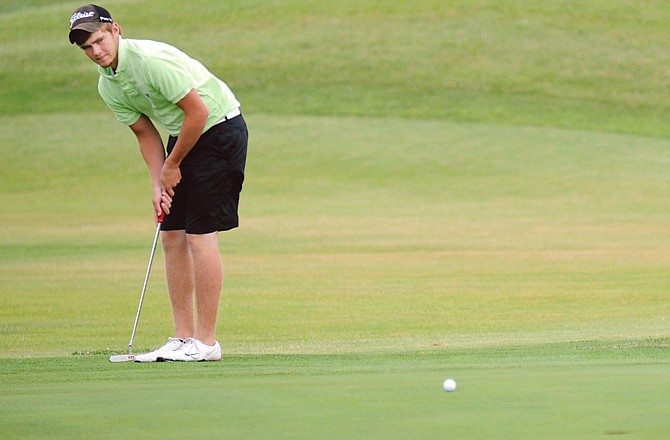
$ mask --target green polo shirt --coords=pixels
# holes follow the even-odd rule
[[[240,106],[234,95],[225,83],[218,79],[200,63],[172,46],[155,41],[126,39],[119,37],[118,63],[117,70],[98,68],[100,74],[98,90],[103,100],[113,112],[118,120],[127,125],[132,125],[144,114],[163,127],[170,135],[177,136],[181,129],[185,114],[176,104],[194,88],[203,100],[209,111],[207,122],[203,132],[222,121],[226,114]]]

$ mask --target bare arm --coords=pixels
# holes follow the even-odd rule
[[[157,217],[162,211],[168,214],[170,210],[172,198],[164,189],[161,184],[161,171],[165,161],[165,152],[160,134],[149,118],[145,115],[142,115],[139,120],[130,126],[138,141],[140,151],[147,166],[153,189],[153,204]]]
[[[170,196],[174,196],[174,189],[181,179],[181,173],[179,169],[180,164],[196,143],[200,137],[205,126],[209,112],[205,104],[193,88],[177,105],[184,111],[185,115],[184,121],[176,143],[168,158],[165,160],[160,173],[160,181],[162,186]]]

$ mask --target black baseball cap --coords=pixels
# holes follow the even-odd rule
[[[92,4],[87,4],[77,9],[70,18],[70,27],[69,40],[72,45],[75,41],[73,35],[73,31],[83,31],[91,33],[96,31],[100,28],[101,24],[114,22],[109,12],[104,8],[100,6]]]

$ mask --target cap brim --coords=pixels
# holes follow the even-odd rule
[[[83,31],[91,33],[96,31],[100,28],[103,23],[101,22],[86,22],[77,25],[70,30],[69,36],[69,40],[72,45],[75,42],[73,38],[73,31]]]

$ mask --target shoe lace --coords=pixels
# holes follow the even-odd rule
[[[183,349],[185,354],[189,356],[198,355],[200,354],[200,350],[197,344],[196,343],[194,338],[186,338],[188,339],[184,340],[184,344],[181,349]]]
[[[173,337],[169,337],[168,340],[168,344],[165,345],[167,345],[171,344],[174,342],[178,342],[179,344],[178,348],[176,349],[181,348],[186,341],[179,338]]]

